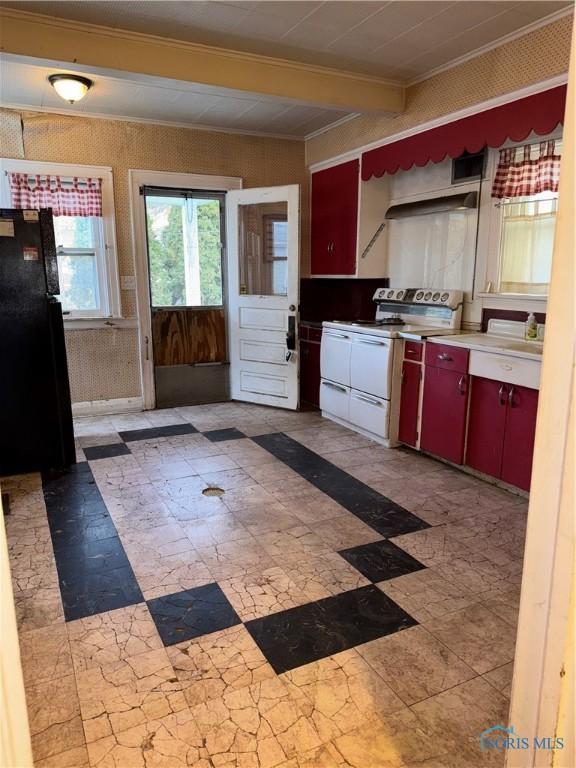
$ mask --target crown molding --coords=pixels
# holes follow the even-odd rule
[[[553,23],[574,13],[574,7],[568,6],[567,8],[559,10],[516,30],[470,52],[450,61],[423,74],[414,78],[405,81],[406,87],[410,87],[456,67],[528,34],[541,28],[548,26]]]
[[[184,122],[159,120],[151,118],[142,118],[94,112],[78,112],[71,109],[39,107],[31,105],[10,103],[3,103],[0,108],[21,112],[30,112],[44,114],[53,114],[69,117],[133,123],[164,127],[168,127],[213,133],[222,133],[236,135],[241,135],[272,139],[294,141],[304,141],[305,137],[261,131],[247,130]]]

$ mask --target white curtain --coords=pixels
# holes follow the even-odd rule
[[[504,217],[502,239],[501,291],[513,293],[524,293],[529,286],[531,293],[547,293],[551,267],[555,223],[556,219],[555,213],[548,213],[535,216]]]

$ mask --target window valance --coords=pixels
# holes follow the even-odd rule
[[[539,135],[547,135],[563,122],[566,98],[566,85],[562,85],[467,117],[374,149],[362,154],[362,179],[367,180],[373,177],[380,177],[386,173],[392,174],[400,169],[407,170],[416,165],[421,167],[430,162],[441,162],[447,155],[454,159],[467,151],[472,153],[477,152],[485,146],[497,149],[509,139],[516,142],[523,141],[533,132]]]
[[[533,145],[528,145],[521,147],[508,148],[500,150],[500,156],[491,194],[492,198],[513,198],[537,194],[543,192],[558,192],[561,156],[555,152],[555,141],[548,141],[538,144],[535,158]]]
[[[102,178],[89,178],[81,179],[77,177],[66,179],[59,176],[39,175],[31,175],[27,173],[10,173],[9,178],[13,207],[23,209],[30,209],[51,208],[54,216],[97,217],[102,217]]]

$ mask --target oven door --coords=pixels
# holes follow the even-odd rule
[[[321,377],[328,380],[339,383],[346,386],[350,386],[350,367],[351,341],[352,333],[330,328],[323,328],[321,344]]]
[[[353,335],[350,367],[351,373],[350,385],[354,389],[386,399],[390,398],[392,366],[392,339],[358,333]]]

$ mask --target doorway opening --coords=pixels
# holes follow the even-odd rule
[[[229,400],[226,318],[225,251],[225,192],[143,185],[140,189],[144,202],[149,305],[151,320],[151,349],[147,352],[152,357],[156,408],[165,408]]]

